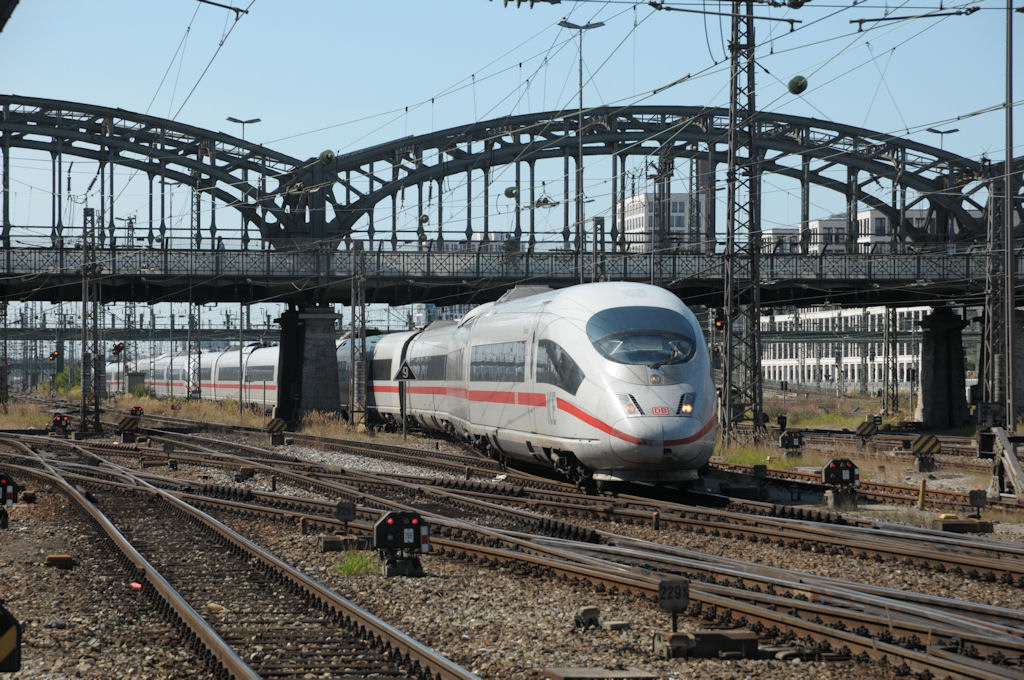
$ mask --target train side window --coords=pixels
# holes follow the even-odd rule
[[[440,355],[409,357],[408,362],[409,366],[417,380],[445,380],[445,370],[447,355],[442,354]]]
[[[470,381],[491,382],[523,382],[525,374],[525,341],[515,342],[497,343],[473,346],[471,352],[470,375]]]
[[[538,341],[537,350],[537,367],[536,382],[541,383],[551,384],[561,388],[570,394],[575,395],[585,375],[568,353],[556,343],[550,340],[543,339]]]
[[[391,359],[375,359],[372,363],[372,380],[377,381],[388,381],[392,380],[391,367]]]
[[[225,381],[238,382],[240,373],[239,367],[229,366],[219,368],[218,373],[218,380]],[[202,368],[203,372],[208,371],[208,369]],[[208,376],[201,379],[209,379]]]
[[[446,379],[449,381],[462,381],[464,377],[463,364],[463,350],[460,348],[449,353],[446,363]]]
[[[274,368],[271,364],[270,366],[248,366],[246,372],[246,382],[260,382],[265,381],[272,382],[274,379]]]
[[[211,381],[212,367],[200,367],[200,380]]]

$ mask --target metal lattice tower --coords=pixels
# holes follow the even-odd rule
[[[2,315],[2,346],[0,346],[0,408],[6,414],[9,397],[8,368],[8,303],[5,299],[0,302],[0,315]]]
[[[1003,427],[1010,420],[1007,410],[1008,392],[1008,349],[1006,341],[1006,326],[1013,321],[1007,311],[1006,266],[1003,212],[1006,208],[1006,184],[1002,178],[994,177],[991,181],[991,199],[989,204],[987,250],[989,257],[986,275],[986,292],[983,319],[984,318],[982,387],[983,415],[979,426],[985,425]]]
[[[187,346],[188,366],[186,376],[187,399],[201,399],[201,345],[200,341],[201,325],[200,306],[190,302],[189,307]]]
[[[351,311],[350,354],[351,378],[350,393],[351,397],[350,414],[351,425],[361,425],[365,422],[366,402],[366,317],[365,294],[365,253],[360,247],[352,251]]]
[[[884,361],[883,394],[882,413],[888,415],[895,415],[899,410],[898,379],[898,345],[897,341],[898,329],[898,316],[896,307],[887,307],[885,314],[884,343]]]
[[[726,246],[724,257],[724,311],[726,319],[721,418],[724,444],[729,446],[737,423],[744,420],[753,421],[755,440],[764,432],[760,351],[760,308],[759,261],[761,245],[760,230],[760,157],[755,142],[755,38],[752,0],[733,0],[732,7],[731,62],[727,184],[728,188],[728,204]],[[738,242],[737,235],[746,232],[745,245]],[[741,158],[740,151],[746,148],[747,158]]]

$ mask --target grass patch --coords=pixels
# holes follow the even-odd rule
[[[348,550],[345,555],[334,564],[331,569],[334,574],[342,577],[370,575],[381,572],[381,564],[376,555],[371,552],[365,551]]]
[[[801,456],[784,457],[782,450],[776,446],[760,446],[736,444],[724,449],[720,446],[715,454],[729,463],[748,465],[765,464],[772,468],[783,469],[789,469],[809,465]]]
[[[10,401],[0,411],[0,429],[28,429],[32,428],[44,430],[50,425],[53,416],[51,412],[43,410],[36,404],[19,401]]]

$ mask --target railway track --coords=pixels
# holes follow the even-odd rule
[[[248,445],[202,438],[205,452],[164,454],[184,463],[228,466],[235,471],[245,465],[277,480],[350,502],[368,505],[376,511],[386,506],[366,500],[374,495],[406,498],[411,505],[426,496],[466,511],[528,515],[531,530],[557,531],[555,535],[586,539],[594,534],[575,524],[558,521],[544,523],[544,516],[648,524],[656,519],[662,525],[700,534],[741,536],[754,541],[767,541],[802,549],[898,562],[911,562],[932,569],[961,573],[977,579],[1024,585],[1024,563],[1021,552],[1004,548],[982,549],[979,539],[952,537],[939,541],[927,534],[906,529],[900,532],[880,530],[874,522],[845,517],[835,512],[802,509],[799,519],[791,506],[746,501],[733,503],[729,508],[715,509],[621,494],[596,497],[580,494],[573,486],[544,480],[533,486],[534,477],[514,472],[502,482],[484,482],[455,478],[395,478],[334,469],[306,462],[282,459],[276,453]],[[253,493],[242,487],[209,486],[208,495],[253,497]],[[116,446],[108,453],[133,459],[136,465],[144,464],[147,453]],[[211,454],[207,444],[240,450],[245,454]],[[278,505],[297,507],[298,501],[268,495]],[[373,447],[362,442],[356,451],[363,455],[377,456]],[[419,456],[421,465],[433,465],[434,452],[427,451]],[[390,446],[387,451],[405,463],[412,456],[408,450],[395,455]],[[447,469],[450,456],[440,455],[439,467]],[[940,502],[949,508],[950,502],[944,494]],[[333,513],[334,506],[329,504],[323,509]],[[942,543],[937,549],[928,543]]]
[[[895,484],[862,480],[857,492],[858,497],[877,502],[895,504],[918,504],[921,488]],[[970,503],[969,494],[950,490],[926,488],[924,498],[925,506],[932,509],[971,511],[976,510]],[[820,473],[796,470],[769,468],[766,471],[766,479],[791,484],[804,486],[809,490],[819,490],[823,489]],[[713,460],[710,466],[714,469],[727,472],[736,472],[753,477],[754,466]],[[986,501],[990,507],[1011,511],[1022,509],[1015,501],[1001,498],[990,498]]]
[[[766,642],[816,648],[818,653],[837,658],[884,659],[895,668],[953,678],[1012,678],[1020,671],[1024,630],[1020,613],[875,588],[852,583],[737,563],[603,532],[596,540],[583,541],[484,527],[470,522],[435,516],[430,518],[438,533],[432,542],[440,555],[471,560],[483,565],[508,564],[542,576],[588,581],[598,587],[631,592],[653,600],[661,577],[682,573],[692,580],[690,615],[726,626],[745,624],[759,633]],[[321,502],[312,514],[304,514],[312,508],[284,511],[261,506],[259,494],[247,500],[197,497],[187,499],[217,514],[263,517],[265,521],[294,523],[297,516],[308,521],[309,530],[337,528],[338,521],[324,515],[331,505]],[[380,505],[397,507],[393,493],[387,498],[365,497],[365,509]],[[497,503],[463,494],[456,502],[492,506]],[[368,532],[370,522],[361,517],[350,528]],[[119,484],[108,480],[95,484]],[[110,491],[98,494],[118,497]]]
[[[453,680],[475,680],[476,676],[410,638],[368,612],[361,609],[197,509],[105,461],[100,461],[114,469],[97,481],[76,473],[76,482],[92,488],[85,495],[63,478],[54,466],[40,458],[40,469],[17,466],[18,472],[36,476],[56,485],[86,513],[91,516],[123,555],[122,561],[148,597],[159,600],[164,611],[180,624],[191,644],[202,648],[218,671],[234,678],[293,678],[326,677],[365,678],[402,677]]]

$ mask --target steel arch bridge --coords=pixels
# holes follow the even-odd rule
[[[55,100],[1,95],[0,146],[3,156],[2,242],[7,248],[16,229],[10,218],[11,149],[27,149],[50,154],[53,185],[51,237],[55,245],[63,244],[63,202],[72,198],[60,181],[65,156],[95,160],[100,184],[100,246],[114,246],[118,197],[113,170],[116,164],[145,174],[148,181],[148,245],[159,247],[170,235],[165,202],[168,182],[191,189],[188,242],[193,249],[212,248],[226,221],[222,207],[241,214],[237,240],[245,250],[254,241],[277,250],[332,249],[354,241],[399,249],[399,233],[414,233],[421,246],[455,240],[489,242],[493,170],[513,166],[515,181],[502,180],[514,200],[514,247],[533,251],[539,240],[535,222],[536,208],[562,205],[562,239],[569,248],[572,198],[583,189],[568,186],[577,153],[608,158],[610,229],[599,247],[622,251],[628,247],[618,208],[627,197],[626,161],[630,156],[656,159],[661,182],[670,183],[675,159],[695,161],[697,193],[712,198],[720,181],[716,169],[726,165],[728,110],[701,107],[657,106],[586,109],[580,127],[576,111],[548,112],[496,119],[406,138],[337,156],[328,151],[305,161],[226,134],[123,110]],[[809,243],[810,191],[819,188],[842,194],[847,205],[845,251],[856,249],[858,204],[877,209],[887,216],[887,235],[893,244],[984,243],[988,216],[988,183],[1002,168],[887,134],[810,118],[760,112],[755,125],[761,172],[789,177],[800,186],[800,248],[806,252]],[[537,162],[562,161],[562,198],[556,202],[537,190]],[[706,209],[693,240],[703,252],[714,251],[715,200],[703,200]],[[446,219],[444,186],[454,179],[464,184],[466,197],[458,219]],[[1013,209],[1022,216],[1021,179],[1024,159],[1017,159],[1012,180]],[[416,213],[399,219],[398,200],[407,191],[417,191]],[[909,220],[907,210],[927,209],[925,220]],[[391,223],[380,228],[375,216],[382,208]],[[654,234],[660,248],[668,231],[663,227]],[[587,248],[577,239],[576,250]]]

